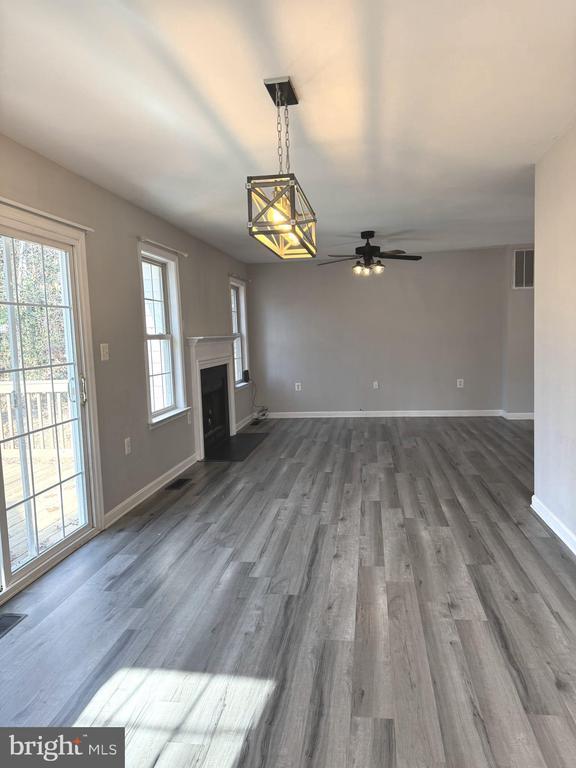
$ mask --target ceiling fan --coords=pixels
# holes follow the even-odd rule
[[[346,261],[355,260],[356,262],[352,271],[356,275],[368,276],[372,274],[380,274],[384,271],[385,266],[380,259],[389,259],[415,261],[423,259],[418,255],[410,255],[402,250],[398,250],[382,251],[380,246],[372,245],[369,241],[375,237],[375,231],[361,231],[360,237],[366,241],[364,245],[356,247],[354,256],[329,255],[328,258],[338,259],[340,261]],[[317,266],[323,266],[339,262],[322,262]]]

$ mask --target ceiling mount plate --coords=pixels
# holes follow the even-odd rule
[[[299,104],[298,100],[289,76],[283,76],[285,77],[280,77],[265,79],[264,83],[275,105],[276,103],[276,86],[279,86],[282,106],[286,105],[290,106]]]

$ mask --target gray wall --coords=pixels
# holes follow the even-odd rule
[[[504,351],[509,314],[514,318],[510,333],[518,334],[519,326],[527,333],[521,348],[531,344],[531,329],[516,322],[516,309],[509,310],[509,248],[429,254],[419,263],[390,262],[382,277],[361,278],[351,276],[351,264],[318,267],[315,263],[254,265],[249,268],[249,313],[252,347],[252,365],[258,387],[257,401],[278,412],[382,410],[497,410],[503,409],[503,381],[508,358]],[[513,405],[531,412],[528,383]],[[519,374],[508,372],[511,391],[517,388],[516,378],[533,377],[527,365]],[[456,389],[456,378],[465,378],[465,389]],[[302,381],[302,392],[294,392],[295,381]],[[374,380],[380,381],[378,391],[371,388]]]
[[[576,549],[576,216],[576,128],[574,128],[556,144],[538,164],[536,170],[536,215],[535,242],[537,250],[535,304],[535,458],[536,462],[535,495],[557,521],[556,530]]]
[[[228,273],[245,274],[244,265],[186,234],[162,220],[0,135],[0,195],[58,216],[80,222],[96,229],[86,237],[93,338],[96,354],[102,341],[110,344],[110,362],[95,361],[97,394],[105,505],[107,511],[194,453],[193,428],[184,417],[150,430],[147,421],[144,347],[137,238],[142,235],[191,254],[188,259],[180,258],[181,297],[184,335],[188,336],[229,334],[231,330],[228,287]],[[250,392],[245,389],[237,392],[237,421],[250,412]],[[132,438],[132,455],[124,456],[124,439],[127,435]],[[190,388],[189,359],[186,353],[187,381]]]

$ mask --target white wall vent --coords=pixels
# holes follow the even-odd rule
[[[534,250],[514,250],[514,279],[513,286],[515,289],[530,288],[534,288]]]

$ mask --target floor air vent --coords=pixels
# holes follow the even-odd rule
[[[189,478],[178,478],[165,487],[165,490],[179,490],[187,485],[193,481]]]
[[[27,616],[24,614],[20,614],[7,613],[3,614],[0,614],[0,639],[6,634],[22,620]]]

